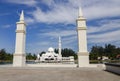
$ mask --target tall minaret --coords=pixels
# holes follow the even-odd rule
[[[59,35],[59,54],[62,58],[61,49],[61,37]]]
[[[15,23],[17,24],[16,35],[16,40],[15,51],[13,61],[13,66],[20,67],[25,66],[26,62],[25,48],[25,44],[26,34],[26,24],[24,20],[24,12],[22,11],[21,13],[19,22]]]
[[[78,17],[76,21],[77,21],[77,26],[78,40],[78,67],[88,67],[89,63],[89,54],[87,50],[87,40],[86,31],[87,29],[86,24],[86,20],[83,16],[82,10],[83,9],[79,8],[79,13]]]

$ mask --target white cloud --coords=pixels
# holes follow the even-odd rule
[[[88,37],[87,35],[88,39],[88,44],[98,44],[103,45],[107,43],[107,44],[109,43],[119,46],[118,43],[119,45],[120,37],[119,39],[120,31],[120,24],[119,26],[120,20],[118,19],[114,19],[116,20],[110,19],[104,19],[106,20],[97,21],[97,24],[99,24],[99,27],[93,27],[95,26],[91,27],[93,26],[88,27]],[[42,30],[45,32],[38,34],[39,37],[43,37],[47,38],[54,37],[51,40],[57,39],[59,37],[57,36],[62,36],[62,43],[64,48],[71,48],[76,50],[77,47],[75,47],[77,44],[77,33],[76,31],[71,29],[67,30],[54,30],[54,32],[52,28],[51,30],[47,31]],[[47,40],[46,40],[38,42],[39,45],[42,46],[47,46],[43,48],[47,49],[50,46],[55,46],[56,48],[57,41],[50,41],[50,39],[49,39]]]
[[[104,20],[106,18],[111,17],[116,17],[120,15],[120,0],[68,0],[68,2],[65,2],[61,0],[58,0],[58,2],[55,2],[55,0],[29,0],[29,1],[27,0],[23,1],[23,2],[19,0],[9,0],[7,1],[12,3],[19,4],[23,4],[29,6],[34,6],[37,8],[28,15],[32,15],[31,16],[26,18],[27,23],[29,24],[37,22],[48,24],[56,24],[60,23],[65,24],[73,24],[77,23],[75,21],[77,17],[78,13],[78,7],[81,6],[82,6],[83,11],[85,18],[89,21],[103,18],[103,20],[102,21],[95,23],[99,25],[99,27],[93,26],[88,27],[88,43],[96,44],[99,43],[103,44],[104,43],[113,43],[119,44],[120,38],[119,39],[120,31],[119,27],[120,29],[119,22],[120,24],[120,19],[112,20]],[[63,44],[65,45],[64,47],[70,46],[74,45],[77,39],[77,34],[75,30],[66,30],[60,29],[62,30],[44,32],[39,34],[39,37],[47,37],[44,39],[47,39],[49,37],[58,38],[58,36],[63,36]],[[40,48],[39,50],[47,49],[50,45],[54,45],[57,44],[48,40],[43,40],[43,39],[35,44]],[[48,7],[46,10],[38,5],[40,2]],[[34,51],[38,50],[39,49],[34,49]]]
[[[10,13],[0,13],[0,16],[6,16],[12,14]]]
[[[32,12],[31,12],[33,17],[30,21],[28,20],[29,22],[33,21],[35,22],[39,22],[51,24],[61,23],[66,24],[76,24],[74,23],[77,17],[78,11],[77,11],[79,6],[82,6],[83,11],[85,16],[88,20],[92,20],[97,19],[108,17],[115,17],[120,15],[120,9],[119,11],[120,5],[120,0],[62,0],[64,1],[58,0],[39,0],[41,1],[37,0],[26,0],[22,1],[18,0],[5,0],[8,2],[18,4],[22,4],[30,6],[34,6],[38,8]],[[39,7],[39,3],[40,5],[41,3],[45,5],[50,9],[46,11],[44,11]]]
[[[81,6],[82,6],[83,11],[85,16],[88,20],[91,20],[110,17],[114,17],[119,16],[120,12],[119,8],[120,6],[118,3],[119,1],[120,3],[120,1],[116,0],[105,0],[107,1],[99,0],[89,0],[91,1],[85,0],[67,0],[69,1],[65,3],[64,1],[62,2],[63,1],[54,2],[54,0],[49,0],[51,1],[46,0],[42,0],[43,4],[47,5],[50,9],[46,11],[43,11],[38,5],[37,8],[35,11],[33,11],[31,15],[33,16],[33,20],[37,21],[35,22],[40,22],[50,24],[55,24],[59,23],[68,24],[75,24],[75,21],[77,17],[78,13],[78,7]],[[112,5],[109,4],[113,3],[112,4]]]
[[[39,8],[35,9],[37,10],[32,13],[32,14],[35,20],[38,22],[50,24],[64,23],[65,24],[73,23],[75,19],[75,16],[72,16],[76,14],[75,13],[74,11],[76,11],[72,8],[68,8],[70,7],[66,8],[63,6],[64,7],[60,6],[62,7],[54,8],[50,11],[44,12]],[[69,9],[69,11],[72,10],[72,12],[68,12]]]
[[[104,33],[98,34],[88,35],[88,39],[90,43],[102,43],[100,44],[105,43],[110,43],[116,41],[120,41],[120,38],[118,37],[120,34],[120,30],[115,30],[117,31],[113,31],[108,33]]]
[[[110,31],[120,29],[120,19],[114,19],[116,20],[108,19],[106,20],[101,20],[96,23],[100,26],[92,26],[88,27],[88,31],[89,35],[91,33],[97,33]]]
[[[2,28],[6,28],[4,29],[9,28],[12,26],[10,25],[3,25]]]
[[[78,33],[74,30],[59,30],[55,31],[47,32],[40,34],[38,35],[40,35],[52,37],[55,37],[56,38],[60,36],[63,37],[72,36],[77,34]]]
[[[77,32],[74,30],[66,30],[62,31],[64,30],[59,30],[58,32],[58,30],[49,32],[42,30],[45,32],[41,33],[41,31],[38,35],[38,36],[40,39],[41,40],[37,41],[34,43],[35,47],[33,46],[33,42],[31,45],[31,43],[27,45],[27,48],[37,48],[35,49],[26,49],[29,51],[34,53],[38,53],[44,51],[48,51],[46,50],[50,47],[58,48],[58,37],[61,36],[62,44],[62,48],[74,48],[74,43],[77,39],[77,34],[76,36]],[[42,40],[41,38],[42,36]],[[52,40],[51,38],[52,36]]]
[[[35,6],[37,2],[35,1],[37,0],[4,0],[7,2],[17,4],[23,4],[29,6]]]
[[[54,0],[41,0],[42,3],[48,5],[49,6],[54,5]]]
[[[71,46],[69,47],[73,48],[71,47],[75,45],[75,41],[77,41],[77,34],[72,36],[64,38],[63,39],[63,44],[66,46],[64,47],[69,46]]]
[[[113,17],[119,16],[120,12],[119,8],[120,6],[108,6],[108,7],[103,5],[102,7],[102,4],[98,6],[92,6],[88,8],[85,8],[84,12],[87,19],[90,20],[98,19],[102,18]],[[91,13],[88,13],[89,12]]]
[[[102,20],[97,23],[102,24],[98,27],[94,27],[94,25],[92,28],[92,26],[88,28],[88,39],[89,43],[97,43],[95,44],[100,43],[102,44],[105,43],[103,44],[108,43],[112,43],[117,44],[118,41],[120,41],[119,34],[120,36],[120,27],[119,22],[120,24],[120,19],[116,19],[114,20],[108,19],[110,20],[106,19],[108,20]]]
[[[37,43],[36,44],[36,45],[43,46],[47,46],[51,43],[48,41],[42,41]]]
[[[32,24],[36,21],[35,20],[29,17],[25,17],[25,21],[27,24],[28,25]]]
[[[119,36],[120,34],[120,29],[119,31],[120,26],[120,24],[119,26],[120,20],[118,19],[113,20],[111,19],[105,20],[104,18],[113,17],[116,17],[120,15],[120,9],[119,11],[120,4],[119,6],[120,1],[118,0],[85,0],[81,0],[81,2],[80,4],[80,0],[69,0],[69,2],[67,3],[57,3],[51,2],[52,5],[48,4],[48,7],[51,9],[47,11],[46,12],[42,11],[42,9],[38,7],[37,8],[32,14],[32,15],[37,22],[40,22],[50,24],[55,24],[59,23],[68,24],[75,24],[75,20],[76,20],[78,14],[77,11],[79,6],[82,6],[83,11],[84,15],[87,19],[88,21],[92,20],[99,19],[103,18],[102,20],[95,23],[99,25],[98,27],[92,26],[88,27],[88,44],[98,44],[103,45],[107,43],[111,43],[116,45],[118,46],[120,46],[120,45],[118,45],[120,40]],[[63,47],[72,48],[72,50],[77,43],[77,34],[75,30],[68,30],[70,31],[64,30],[58,30],[60,31],[52,32],[54,31],[50,32],[43,33],[44,36],[53,37],[58,37],[59,35],[64,36],[62,40],[63,42]],[[49,43],[46,44],[50,45]],[[112,5],[109,4],[113,3],[112,4]],[[74,48],[77,49],[77,47]]]

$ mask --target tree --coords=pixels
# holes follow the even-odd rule
[[[0,60],[3,61],[5,60],[6,50],[5,49],[1,49],[0,52]]]
[[[90,53],[90,60],[97,60],[97,59],[99,55],[99,47],[97,46],[93,46]]]
[[[116,53],[116,46],[109,44],[107,45],[105,45],[105,56],[108,56],[110,59],[114,59],[115,58],[117,54]]]
[[[5,56],[5,60],[9,61],[13,61],[13,54],[7,53]]]
[[[27,53],[26,55],[26,59],[29,60],[35,60],[37,56],[35,54]]]
[[[9,53],[7,53],[5,49],[1,49],[0,52],[0,61],[3,62],[8,61],[6,62],[11,61],[13,60],[13,55]]]
[[[77,58],[77,54],[75,53],[76,52],[71,49],[65,48],[61,50],[61,53],[63,57],[75,56],[74,57],[76,60]],[[58,49],[53,50],[56,52],[54,53],[58,53]]]
[[[115,45],[107,44],[103,47],[101,46],[93,46],[90,53],[90,59],[93,60],[97,60],[98,57],[101,57],[102,60],[102,56],[106,56],[110,58],[111,59],[116,59],[116,57],[119,53],[120,55],[120,48],[117,48]]]
[[[54,52],[57,53],[58,53],[58,49],[55,49]]]
[[[33,58],[35,61],[37,57],[36,54],[33,54]]]

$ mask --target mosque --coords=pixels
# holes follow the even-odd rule
[[[87,48],[87,37],[86,30],[87,32],[86,20],[83,15],[82,10],[83,9],[79,8],[78,18],[76,20],[77,31],[78,43],[78,54],[77,52],[78,58],[78,63],[76,67],[78,66],[79,67],[90,67],[89,60],[89,54]],[[13,66],[16,67],[23,67],[27,65],[26,62],[26,54],[25,49],[26,29],[26,24],[24,20],[24,12],[22,11],[20,16],[20,20],[15,24],[17,25],[16,32],[16,39],[15,48],[15,52],[13,58]],[[47,59],[51,59],[56,60],[54,59],[61,60],[61,56],[63,58],[61,54],[60,56],[61,50],[60,51],[61,47],[60,46],[62,45],[59,45],[59,54],[55,54],[54,51],[54,49],[53,48],[49,48],[48,51],[47,53],[46,51],[46,53],[42,55],[41,59],[43,60]],[[59,44],[61,44],[60,42]]]
[[[58,53],[56,53],[54,52],[54,48],[53,47],[49,47],[47,52],[42,54],[41,57],[38,53],[37,58],[37,60],[36,58],[35,63],[65,63],[74,64],[74,56],[64,57],[62,57],[61,50],[61,37],[59,37],[58,49],[59,47]]]
[[[46,63],[54,63],[52,62],[56,63],[57,61],[57,63],[62,61],[62,56],[54,52],[54,48],[50,47],[49,47],[47,52],[43,54],[40,56],[38,53],[37,58],[35,61],[37,63],[38,61],[38,63],[40,62],[43,63],[41,62]]]
[[[48,48],[48,51],[40,56],[38,53],[37,57],[36,61],[40,62],[38,61],[43,62],[61,62],[62,60],[61,47],[61,37],[59,37],[59,45],[58,43],[59,47],[58,45],[59,49],[59,54],[58,54],[54,52],[54,48],[52,47]]]

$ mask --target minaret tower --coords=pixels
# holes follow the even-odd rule
[[[83,16],[82,10],[83,9],[79,8],[79,13],[78,17],[76,21],[77,21],[77,26],[78,40],[78,67],[88,67],[89,65],[89,54],[87,50],[87,40],[86,31],[87,29],[86,24],[86,20]]]
[[[61,37],[59,35],[59,54],[62,58],[61,49]]]
[[[25,48],[25,44],[26,34],[26,24],[24,20],[24,12],[22,11],[21,13],[19,22],[15,23],[17,24],[16,35],[16,40],[15,51],[13,61],[13,66],[20,67],[25,66],[26,62]]]

